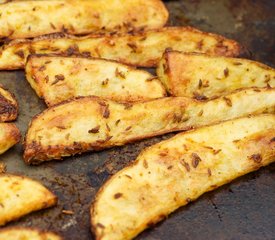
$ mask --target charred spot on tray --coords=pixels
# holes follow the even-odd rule
[[[198,166],[200,161],[202,161],[198,154],[196,153],[192,153],[192,166],[195,168]]]
[[[227,106],[232,107],[232,102],[230,98],[224,97],[223,98],[225,101],[227,105]]]
[[[118,199],[122,197],[124,195],[121,193],[117,193],[114,195],[114,199]]]
[[[58,74],[60,75],[55,75],[55,81],[51,84],[54,85],[58,83],[58,82],[66,80],[65,79],[65,78],[63,74]]]
[[[99,124],[98,126],[97,126],[94,128],[88,131],[88,133],[94,134],[99,132],[100,128]]]
[[[23,50],[18,50],[20,51],[16,51],[15,54],[16,55],[23,59],[24,59],[25,55]]]
[[[249,159],[253,160],[255,163],[261,163],[262,159],[262,156],[259,154],[254,154],[250,156]]]

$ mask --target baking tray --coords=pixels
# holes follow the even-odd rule
[[[89,207],[94,198],[96,193],[108,177],[135,159],[141,150],[148,146],[173,136],[173,133],[163,136],[116,148],[69,158],[59,162],[55,161],[46,163],[39,166],[26,166],[22,159],[22,146],[19,144],[0,157],[0,161],[6,164],[9,173],[25,175],[40,181],[53,191],[59,198],[58,206],[50,209],[31,214],[15,222],[8,224],[8,226],[21,226],[36,227],[46,230],[53,230],[63,235],[66,240],[75,239],[87,240],[94,239],[90,231]],[[153,228],[142,233],[137,239],[155,240],[198,239],[275,239],[275,164],[245,176],[217,190],[204,195],[196,201],[170,215],[167,219]],[[250,58],[261,61],[271,66],[275,67],[275,0],[183,0],[181,1],[164,1],[170,12],[169,25],[190,25],[205,31],[217,33],[237,40],[245,46],[251,53]],[[0,75],[0,83],[16,95],[20,108],[20,115],[16,123],[22,132],[24,134],[32,117],[46,108],[45,104],[37,97],[25,79],[23,71],[2,71]],[[74,211],[73,215],[62,214],[62,209]]]

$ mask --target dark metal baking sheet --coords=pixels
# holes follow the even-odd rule
[[[172,136],[171,134],[133,144],[96,153],[91,153],[69,158],[60,162],[50,162],[34,167],[26,166],[22,159],[22,146],[18,145],[0,157],[0,161],[6,163],[8,172],[29,176],[42,182],[58,195],[59,199],[58,206],[51,209],[33,213],[7,226],[25,226],[38,227],[45,230],[53,230],[63,235],[65,239],[79,239],[84,240],[93,239],[90,229],[89,220],[89,207],[98,189],[109,176],[134,160],[140,151],[147,146]],[[155,227],[142,233],[137,239],[155,240],[198,239],[260,239],[275,239],[275,164],[243,177],[213,192],[204,195],[194,203],[180,209],[174,213],[166,220]],[[237,40],[249,49],[252,54],[251,58],[261,61],[271,66],[275,67],[275,0],[182,0],[165,2],[170,11],[170,25],[190,25],[206,31],[218,33]],[[32,117],[46,108],[45,104],[37,97],[25,80],[23,71],[4,72],[0,73],[0,83],[14,93],[19,101],[20,109],[20,115],[16,123],[24,134]],[[62,214],[62,209],[74,211],[73,215]]]

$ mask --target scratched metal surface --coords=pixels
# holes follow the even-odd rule
[[[243,177],[213,192],[204,195],[198,200],[178,210],[166,220],[155,227],[142,233],[137,239],[155,240],[192,239],[275,239],[275,164]],[[93,239],[89,226],[89,210],[90,204],[99,188],[108,177],[132,161],[144,147],[148,146],[172,136],[172,134],[125,146],[96,153],[91,153],[76,157],[68,158],[61,162],[51,162],[35,167],[26,166],[22,159],[22,146],[18,145],[0,157],[0,161],[6,163],[8,172],[29,176],[42,182],[59,196],[58,206],[51,209],[33,213],[7,226],[25,226],[38,227],[45,230],[53,230],[60,233],[66,239],[79,239],[84,240]],[[170,11],[170,25],[191,25],[200,29],[221,34],[239,41],[251,51],[251,58],[258,60],[275,67],[275,21],[274,14],[275,0],[184,0],[165,2]],[[15,71],[13,72],[0,72],[0,83],[14,93],[19,101],[20,109],[20,115],[16,123],[24,134],[30,119],[45,108],[44,102],[40,101],[25,80],[23,71]],[[62,209],[74,211],[73,215],[62,214]]]

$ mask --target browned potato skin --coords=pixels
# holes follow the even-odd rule
[[[8,174],[0,174],[0,181],[1,185],[0,200],[1,205],[0,226],[2,226],[11,221],[13,221],[32,212],[51,207],[57,204],[57,197],[44,186],[38,182],[23,176],[19,176]]]
[[[3,46],[0,53],[0,69],[6,69],[8,70],[24,68],[28,55],[33,54],[47,54],[54,53],[71,55],[78,54],[100,58],[111,59],[131,65],[143,67],[156,67],[163,53],[168,47],[178,51],[206,53],[210,55],[233,56],[238,56],[242,50],[240,46],[236,41],[225,38],[219,35],[203,32],[191,27],[167,27],[162,29],[117,35],[104,36],[98,35],[92,35],[81,37],[76,37],[71,35],[59,34],[48,35],[36,38],[32,40],[15,40]]]
[[[19,130],[14,123],[0,123],[0,154],[4,153],[5,152],[20,141],[21,137],[20,131]]]
[[[202,102],[188,98],[181,97],[175,98],[172,97],[130,104],[123,104],[94,97],[85,97],[71,100],[48,109],[32,119],[25,140],[24,160],[28,164],[39,164],[41,162],[73,155],[89,151],[95,151],[121,145],[142,139],[164,134],[170,132],[174,132],[207,125],[252,114],[259,114],[265,112],[275,113],[275,89],[249,89],[233,93],[225,97],[221,97],[210,101]]]
[[[19,38],[31,38],[46,34],[64,32],[75,35],[82,34],[86,34],[97,31],[111,32],[118,31],[130,31],[144,29],[151,29],[160,28],[164,26],[168,19],[168,12],[161,0],[109,0],[107,5],[105,0],[53,0],[33,1],[29,1],[14,1],[5,3],[0,5],[0,12],[1,16],[0,23],[0,38],[18,39]]]
[[[9,227],[0,230],[0,240],[62,240],[63,238],[52,232],[42,231],[38,229],[31,228],[17,227]]]
[[[178,134],[173,138],[163,141],[144,150],[133,164],[123,169],[109,179],[98,192],[94,202],[91,207],[91,226],[96,240],[127,240],[132,239],[141,232],[166,218],[171,213],[177,209],[195,200],[203,194],[230,182],[235,179],[250,172],[254,171],[275,161],[275,119],[274,115],[263,115],[239,119]]]
[[[147,71],[139,70],[135,68],[115,61],[102,59],[88,58],[81,56],[68,57],[57,55],[30,55],[25,68],[26,78],[39,97],[44,99],[48,106],[52,106],[71,98],[82,96],[96,96],[120,102],[133,102],[142,101],[164,97],[166,96],[166,90],[160,81],[154,76]]]
[[[18,115],[18,104],[13,94],[6,90],[0,85],[0,122],[7,122],[11,121],[16,120],[16,119]]]
[[[175,51],[167,51],[164,54],[157,68],[157,74],[159,78],[163,83],[169,93],[173,96],[178,96],[196,98],[214,98],[222,95],[226,95],[235,90],[253,87],[268,87],[275,88],[275,70],[261,63],[245,59],[224,57],[220,56],[209,56],[204,54],[190,53],[186,53]]]

